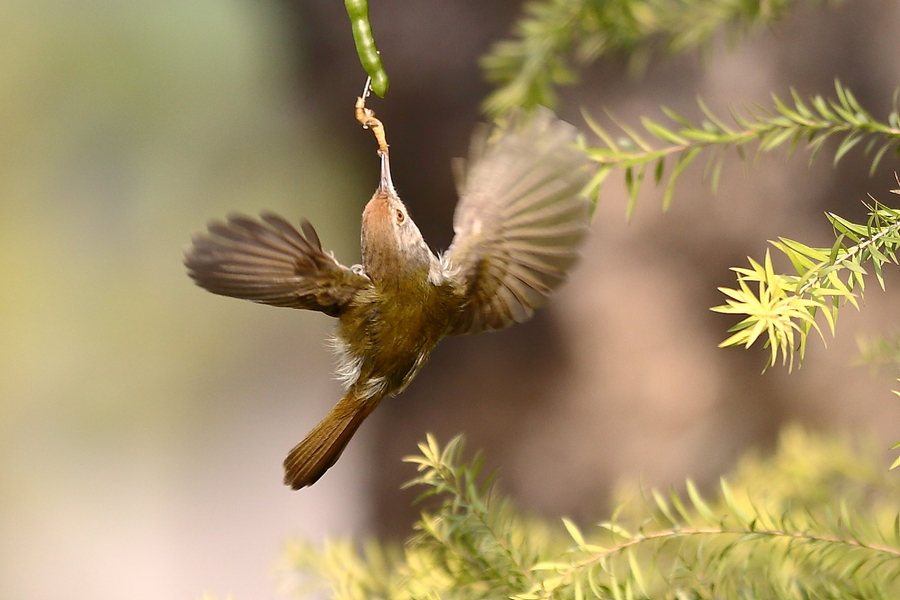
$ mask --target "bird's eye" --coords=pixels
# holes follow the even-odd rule
[[[397,209],[396,212],[396,219],[398,224],[403,223],[405,219],[405,216],[403,212],[399,209]]]

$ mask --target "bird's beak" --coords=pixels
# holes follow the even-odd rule
[[[392,183],[388,152],[386,150],[379,152],[381,159],[381,176],[378,191],[388,194],[396,194]]]

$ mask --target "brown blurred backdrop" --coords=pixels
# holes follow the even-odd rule
[[[900,409],[889,392],[893,375],[851,366],[858,337],[897,330],[896,275],[888,272],[888,294],[872,285],[862,314],[845,309],[827,351],[814,341],[803,368],[789,375],[779,367],[762,374],[764,350],[716,349],[733,320],[707,310],[724,300],[715,287],[734,284],[728,268],[764,254],[767,239],[784,236],[823,246],[833,241],[823,210],[861,219],[866,192],[889,203],[896,161],[889,161],[870,179],[867,160],[852,152],[834,170],[825,154],[809,169],[805,154],[728,162],[715,198],[697,167],[682,176],[671,211],[661,213],[660,192],[648,187],[630,224],[620,178],[607,183],[583,262],[554,302],[532,322],[498,334],[445,340],[407,392],[380,407],[336,467],[312,488],[293,493],[280,484],[282,456],[326,411],[339,394],[325,340],[331,325],[327,316],[257,306],[207,294],[192,285],[181,267],[181,249],[206,220],[234,211],[277,210],[294,221],[308,216],[342,262],[357,262],[359,214],[377,182],[374,142],[352,119],[352,104],[363,83],[343,8],[336,0],[265,2],[206,0],[199,2],[6,2],[0,11],[0,598],[191,598],[206,592],[240,599],[278,596],[276,566],[282,542],[293,535],[406,535],[415,516],[414,492],[397,489],[414,471],[401,461],[430,430],[442,441],[461,432],[488,456],[487,468],[501,468],[501,485],[524,508],[554,518],[565,513],[586,524],[603,516],[611,486],[622,476],[665,487],[689,476],[709,485],[747,448],[767,449],[785,422],[879,436],[886,446],[900,437]],[[746,103],[770,105],[769,92],[831,95],[836,76],[880,119],[900,81],[900,2],[849,0],[840,8],[801,9],[783,24],[757,33],[732,47],[720,42],[702,60],[693,54],[659,63],[640,79],[629,78],[624,58],[602,61],[564,94],[560,114],[582,128],[581,107],[600,118],[604,106],[630,124],[664,104],[695,118],[697,94],[720,114]],[[372,22],[392,83],[387,99],[370,102],[387,126],[398,189],[427,239],[440,251],[450,243],[454,195],[449,159],[464,154],[487,87],[475,61],[510,28],[520,3],[471,0],[372,1]]]

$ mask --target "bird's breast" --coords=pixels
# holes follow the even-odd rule
[[[350,308],[341,316],[338,335],[349,363],[358,365],[355,383],[361,385],[374,378],[384,378],[387,393],[395,393],[402,390],[426,361],[430,352],[445,333],[452,313],[452,307],[448,301],[449,289],[424,282],[415,290],[397,290],[376,286],[359,296]]]

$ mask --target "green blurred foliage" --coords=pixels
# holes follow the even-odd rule
[[[640,73],[661,57],[709,47],[712,39],[723,34],[734,41],[751,30],[776,24],[799,5],[820,3],[791,0],[559,0],[532,0],[524,4],[521,16],[513,28],[513,38],[497,42],[481,62],[485,77],[498,87],[483,102],[484,111],[494,116],[516,106],[530,107],[537,104],[554,107],[557,101],[557,87],[575,84],[585,67],[601,58],[618,54],[627,56],[633,72]]]
[[[881,457],[871,449],[853,448],[846,440],[811,435],[797,427],[785,429],[776,452],[770,456],[746,455],[732,473],[723,478],[720,494],[704,498],[689,480],[684,493],[644,490],[635,481],[621,485],[616,495],[618,509],[604,522],[584,532],[567,518],[559,525],[530,518],[517,511],[495,486],[479,483],[480,458],[462,462],[462,442],[459,436],[441,448],[433,438],[420,445],[421,455],[408,459],[419,466],[420,476],[410,483],[438,501],[437,507],[425,509],[414,533],[402,547],[372,541],[360,548],[347,541],[329,541],[321,548],[297,541],[288,546],[284,565],[286,578],[294,581],[299,596],[321,589],[333,598],[499,598],[694,598],[894,598],[900,591],[896,565],[900,559],[900,519],[896,506],[900,480],[888,473]]]

